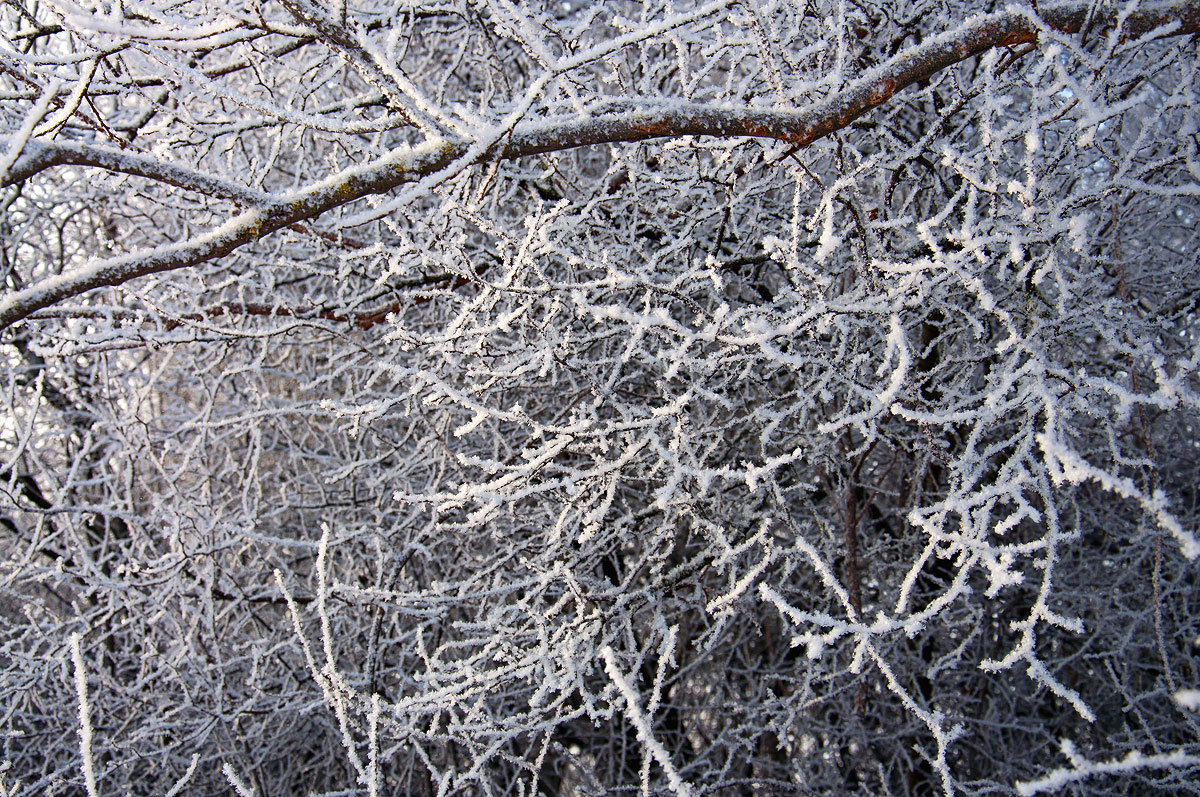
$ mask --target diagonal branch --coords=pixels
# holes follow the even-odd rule
[[[5,174],[0,176],[0,188],[15,184],[51,167],[69,165],[87,166],[145,178],[203,195],[230,200],[246,206],[261,206],[269,204],[273,198],[270,194],[247,188],[217,176],[126,150],[83,142],[58,140],[34,139],[25,143],[20,156]]]
[[[733,108],[681,103],[592,117],[549,120],[519,126],[502,142],[478,155],[473,162],[510,159],[586,146],[685,136],[753,137],[780,140],[802,148],[841,129],[892,97],[897,91],[992,48],[1034,42],[1042,31],[1076,34],[1086,25],[1092,34],[1108,31],[1120,22],[1122,39],[1134,38],[1160,29],[1162,35],[1200,34],[1200,0],[1175,0],[1148,6],[1122,17],[1112,10],[1089,14],[1092,5],[1088,0],[1042,9],[1038,18],[1031,9],[977,17],[951,32],[929,39],[873,69],[836,94],[801,111]],[[0,301],[0,330],[58,302],[99,287],[119,285],[142,276],[197,265],[223,256],[270,233],[318,217],[335,208],[439,172],[471,151],[471,141],[431,140],[414,148],[401,148],[380,159],[344,171],[289,197],[277,198],[237,216],[206,234],[168,247],[95,262],[12,293]],[[120,171],[133,168],[131,159],[98,159],[88,164]],[[199,185],[187,185],[175,167],[162,166],[164,182],[199,190]],[[228,196],[241,190],[221,181],[208,184]],[[138,161],[142,176],[152,177],[151,168]],[[202,178],[195,171],[186,176],[194,183]],[[37,170],[25,168],[26,177]]]

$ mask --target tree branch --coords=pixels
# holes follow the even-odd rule
[[[273,195],[244,187],[214,175],[126,150],[83,142],[36,139],[26,143],[20,156],[0,180],[0,187],[5,187],[25,180],[51,167],[69,165],[87,166],[149,179],[206,196],[228,199],[246,206],[263,206],[271,204],[275,199]]]
[[[730,108],[680,103],[594,117],[550,120],[518,126],[509,137],[478,155],[474,163],[516,158],[586,146],[688,136],[770,138],[803,147],[840,130],[910,85],[992,48],[1034,42],[1043,30],[1072,34],[1086,26],[1096,35],[1122,23],[1121,38],[1128,39],[1162,29],[1163,36],[1200,33],[1200,0],[1175,0],[1142,8],[1121,19],[1116,11],[1098,11],[1089,18],[1090,2],[1075,2],[1043,9],[1037,18],[1033,9],[983,16],[926,41],[871,70],[838,93],[801,111]],[[0,330],[58,302],[99,287],[116,286],[145,275],[192,266],[223,256],[270,233],[319,216],[335,208],[370,195],[379,194],[440,171],[471,151],[471,141],[431,140],[414,148],[401,148],[380,159],[344,171],[302,191],[280,198],[260,195],[260,207],[244,212],[207,234],[165,248],[99,261],[10,294],[0,301]],[[142,158],[110,157],[100,148],[76,151],[63,144],[40,144],[43,168],[67,162],[138,174],[174,185],[230,198],[249,191],[201,173],[167,165],[152,167]],[[17,161],[26,177],[36,172],[38,153]],[[53,160],[49,153],[74,160]]]

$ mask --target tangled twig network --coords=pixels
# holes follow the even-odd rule
[[[1200,770],[1200,593],[1195,589],[1200,458],[1200,90],[1198,1],[969,4],[955,2],[364,0],[6,1],[0,8],[0,553],[0,794],[476,795],[1189,793]]]

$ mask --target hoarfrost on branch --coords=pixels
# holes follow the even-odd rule
[[[1200,500],[1200,133],[1199,2],[889,3],[770,0],[559,2],[5,0],[0,9],[0,673],[0,793],[488,795],[1165,793],[1188,790],[1200,770],[1200,592],[1196,588]]]

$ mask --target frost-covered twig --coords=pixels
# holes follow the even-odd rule
[[[74,683],[78,700],[78,730],[81,765],[88,797],[98,797],[97,781],[92,751],[93,737],[87,687],[87,674],[81,651],[81,634],[75,633],[70,636],[70,648],[74,671]]]
[[[641,710],[636,692],[621,672],[612,649],[605,646],[600,652],[606,672],[616,686],[626,705],[625,714],[634,727],[640,740],[649,754],[662,768],[674,793],[678,795],[689,795],[693,794],[690,784],[683,780],[662,744],[656,740],[648,719]],[[644,791],[647,784],[643,784]]]
[[[1071,742],[1063,740],[1062,745],[1063,751],[1072,761],[1072,767],[1055,769],[1038,780],[1018,782],[1016,786],[1017,792],[1024,797],[1041,793],[1058,791],[1073,783],[1102,775],[1126,775],[1145,770],[1176,770],[1182,772],[1200,765],[1200,757],[1182,750],[1146,755],[1137,751],[1132,751],[1123,757],[1103,762],[1092,762],[1079,755]]]

